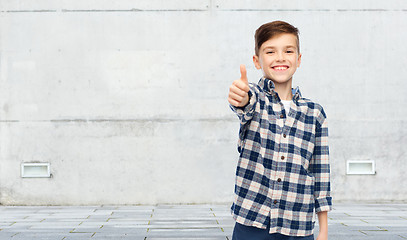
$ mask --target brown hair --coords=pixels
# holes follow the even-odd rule
[[[259,49],[260,49],[262,44],[272,38],[280,34],[286,33],[295,35],[297,39],[297,46],[298,52],[300,52],[299,43],[299,30],[295,27],[286,22],[282,21],[275,21],[264,24],[257,29],[255,33],[255,53],[258,57],[259,53]]]

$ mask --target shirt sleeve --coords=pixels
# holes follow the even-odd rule
[[[315,201],[315,211],[316,213],[324,211],[328,211],[332,210],[332,199],[330,195],[330,170],[329,157],[328,134],[328,124],[324,114],[323,109],[317,123],[315,137],[315,143],[314,150],[310,165],[310,169],[312,173],[315,178],[314,195]]]

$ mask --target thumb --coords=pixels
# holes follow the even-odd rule
[[[241,80],[242,80],[246,83],[248,84],[247,72],[244,64],[241,64],[240,67],[241,76]]]

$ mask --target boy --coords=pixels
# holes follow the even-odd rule
[[[301,61],[299,46],[298,29],[285,22],[276,21],[259,26],[255,34],[255,53],[253,60],[255,67],[262,70],[263,75],[258,84],[249,84],[244,64],[240,66],[241,77],[230,86],[228,99],[232,109],[240,119],[238,150],[240,154],[236,172],[235,193],[235,200],[232,206],[232,215],[236,221],[232,240],[239,240],[314,239],[313,234],[315,214],[317,212],[320,228],[317,240],[324,240],[328,239],[327,212],[331,210],[330,183],[330,168],[328,160],[328,132],[325,112],[320,105],[302,97],[298,88],[292,90],[292,78]]]

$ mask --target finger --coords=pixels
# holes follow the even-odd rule
[[[236,94],[237,95],[244,97],[248,94],[244,89],[242,89],[239,87],[235,85],[232,85],[230,88],[230,92],[232,92]],[[244,84],[240,83],[240,85],[246,86]]]
[[[248,83],[240,79],[238,80],[237,80],[232,84],[241,90],[247,93],[247,91],[248,93],[250,89]]]
[[[232,105],[236,107],[240,107],[239,106],[240,103],[233,99],[232,100],[229,96],[228,101],[231,105]]]
[[[240,67],[241,78],[244,82],[248,83],[247,74],[247,72],[244,64],[241,64]]]
[[[244,98],[244,96],[241,96],[233,92],[230,92],[229,94],[229,98],[230,98],[240,103]]]

